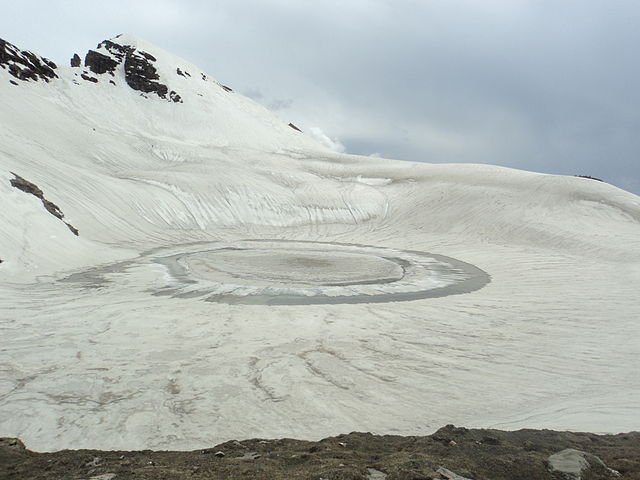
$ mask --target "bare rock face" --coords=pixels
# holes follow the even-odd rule
[[[64,220],[64,215],[60,208],[57,205],[45,198],[43,191],[35,184],[12,172],[15,178],[10,181],[10,185],[24,192],[32,195],[41,200],[44,207],[50,214],[63,221],[72,233],[77,236],[79,235],[78,229]]]
[[[166,98],[168,91],[168,87],[158,81],[160,78],[153,64],[156,59],[151,55],[131,48],[127,53],[124,61],[125,77],[127,83],[132,89],[146,93],[155,93],[162,98]]]
[[[94,83],[97,83],[98,81],[98,79],[94,77],[92,77],[83,73],[82,75],[81,73],[81,78],[82,78],[87,81]]]
[[[123,65],[126,83],[131,88],[144,94],[153,93],[164,99],[178,103],[182,103],[182,99],[175,91],[171,90],[160,81],[160,77],[154,64],[157,60],[154,56],[129,45],[121,45],[106,39],[97,46],[97,50],[106,50],[108,55],[95,50],[90,50],[86,55],[84,64],[94,73],[99,74],[107,73],[113,76],[119,65]]]
[[[43,57],[40,57],[29,51],[22,51],[14,45],[0,38],[0,68],[7,69],[10,74],[19,80],[26,81],[35,80],[33,81],[43,80],[48,83],[52,79],[57,77],[55,70],[57,67],[55,63]]]
[[[81,59],[80,57],[76,52],[71,59],[70,62],[71,67],[80,67],[81,65]]]
[[[146,52],[129,47],[126,54],[124,62],[125,78],[127,83],[132,89],[146,93],[155,93],[161,98],[170,100],[177,103],[182,103],[181,97],[173,90],[169,91],[168,87],[159,81],[160,77],[157,72],[157,70],[153,64],[157,60],[154,56]]]
[[[92,83],[99,83],[101,75],[107,74],[111,77],[115,77],[115,72],[120,66],[124,71],[126,84],[131,88],[144,94],[154,94],[163,99],[177,103],[183,103],[181,96],[162,82],[155,65],[157,60],[152,54],[138,49],[131,45],[122,45],[109,40],[99,43],[96,50],[89,50],[84,59],[84,66],[97,77],[87,75],[87,71],[80,75],[85,80]],[[56,64],[45,58],[28,51],[23,51],[14,45],[0,38],[0,68],[7,70],[15,79],[23,81],[34,81],[43,80],[47,82],[59,76],[55,73]],[[77,68],[82,66],[82,59],[78,54],[74,54],[70,61],[71,67]],[[176,72],[186,78],[191,76],[186,72],[182,72],[178,67]],[[10,80],[12,84],[18,86],[18,82]],[[115,84],[111,79],[110,83]]]
[[[94,73],[99,74],[103,74],[108,72],[112,75],[119,63],[110,57],[102,54],[93,50],[90,50],[85,57],[84,65],[90,69]]]

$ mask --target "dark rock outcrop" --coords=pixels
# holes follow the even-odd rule
[[[11,171],[15,178],[10,181],[10,185],[24,192],[35,196],[41,200],[44,207],[50,214],[63,221],[73,234],[77,236],[79,235],[78,230],[70,224],[64,221],[64,214],[58,206],[45,198],[42,190],[36,185]]]
[[[154,93],[162,98],[166,98],[168,93],[168,87],[158,81],[160,77],[159,76],[156,69],[152,64],[155,60],[151,60],[152,56],[138,51],[134,49],[130,49],[127,53],[124,61],[125,79],[127,83],[132,89],[146,93]]]
[[[181,96],[162,82],[154,64],[157,60],[155,56],[147,52],[142,51],[131,45],[122,45],[106,39],[98,45],[96,50],[89,50],[84,59],[84,66],[97,75],[109,74],[112,78],[117,68],[121,65],[124,71],[126,83],[131,88],[144,94],[153,93],[163,99],[178,103],[183,103]],[[57,77],[55,70],[57,66],[49,60],[38,56],[28,51],[22,51],[12,44],[0,38],[0,68],[4,69],[17,79],[24,81],[41,79],[47,81]],[[74,54],[70,61],[72,67],[82,67],[82,62],[79,54]],[[98,82],[98,78],[88,75],[86,71],[80,75],[84,80],[94,83]],[[190,76],[189,72],[184,72],[177,68],[177,73],[185,77]],[[11,84],[18,85],[16,81],[10,80]],[[207,77],[202,73],[203,79]]]
[[[575,175],[576,177],[590,179],[605,183],[603,182],[605,181],[599,178],[588,175]]]
[[[288,126],[295,130],[299,132],[302,132],[302,130],[297,127],[297,126],[292,123],[289,123]]]
[[[89,50],[85,57],[84,65],[90,69],[94,73],[99,74],[103,74],[108,72],[113,75],[113,73],[118,65],[118,62],[112,58],[106,55],[100,53],[93,50]]]
[[[29,51],[22,51],[14,45],[0,38],[0,67],[7,69],[10,74],[19,80],[26,81],[32,80],[37,81],[41,79],[48,83],[52,79],[57,77],[55,70],[57,67],[55,63],[43,57],[40,57]]]
[[[146,52],[142,51],[138,51],[141,56],[152,62],[155,62],[157,59],[152,55]]]
[[[98,79],[94,77],[89,76],[83,73],[82,72],[81,76],[84,80],[89,81],[93,83],[97,83],[98,81]]]
[[[119,63],[123,61],[128,51],[134,47],[129,46],[125,46],[112,42],[109,40],[104,40],[104,41],[97,45],[97,49],[103,48],[107,50],[112,56],[116,58]]]
[[[180,95],[160,82],[160,77],[154,64],[158,60],[152,54],[140,50],[130,45],[121,45],[106,39],[97,46],[98,50],[106,50],[109,55],[90,49],[85,58],[85,65],[93,72],[98,74],[113,73],[119,65],[123,65],[126,83],[131,88],[146,94],[153,93],[164,99],[170,100],[177,103],[183,103]],[[177,73],[182,74],[179,68]]]
[[[154,93],[164,99],[169,99],[174,102],[182,104],[182,100],[179,94],[172,90],[170,92],[167,86],[159,81],[160,77],[153,63],[157,60],[154,56],[146,52],[129,47],[124,60],[125,79],[127,83],[132,89],[146,93]]]

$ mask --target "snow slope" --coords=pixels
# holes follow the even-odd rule
[[[97,73],[87,66],[55,68],[56,78],[17,80],[6,61],[0,72],[0,225],[0,434],[21,437],[31,449],[88,448],[196,448],[237,437],[283,437],[316,438],[354,430],[409,434],[429,433],[446,423],[507,428],[531,427],[612,432],[640,429],[640,301],[640,198],[609,185],[584,178],[552,176],[485,165],[421,164],[339,154],[325,149],[257,104],[223,86],[195,66],[133,36],[118,36],[95,50],[117,64],[111,72]],[[398,302],[291,305],[249,305],[208,299],[193,291],[193,277],[182,281],[162,261],[172,255],[200,254],[201,260],[180,260],[188,278],[214,249],[248,249],[246,259],[254,258],[257,240],[276,251],[297,254],[307,262],[289,272],[305,284],[304,296],[321,294],[312,284],[315,270],[325,259],[388,258],[418,251],[447,256],[479,267],[492,281],[469,293]],[[166,97],[130,88],[126,61],[118,58],[119,46],[135,61],[150,53],[159,84],[167,86]],[[64,220],[79,229],[78,237],[43,207],[41,200],[10,185],[15,173],[33,183],[64,212]],[[366,295],[388,294],[394,283],[372,283],[361,287]],[[248,259],[234,294],[244,296],[252,265]],[[396,274],[398,268],[368,259],[363,263]],[[256,264],[255,282],[265,282],[267,266]],[[341,291],[355,291],[345,280]]]

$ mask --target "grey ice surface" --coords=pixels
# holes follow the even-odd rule
[[[149,293],[180,298],[200,297],[209,302],[260,305],[288,305],[378,303],[407,301],[467,293],[481,288],[491,281],[489,275],[475,266],[450,257],[429,253],[333,242],[297,242],[273,240],[239,242],[235,245],[201,244],[173,248],[170,254],[155,253],[136,262],[120,263],[78,273],[66,279],[90,287],[103,285],[106,275],[117,272],[127,272],[132,266],[153,263],[165,267],[167,282]]]

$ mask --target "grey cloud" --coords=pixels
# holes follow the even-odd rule
[[[293,103],[293,99],[274,99],[268,104],[268,108],[275,111],[288,109],[292,107]]]
[[[259,102],[263,100],[264,99],[264,95],[260,89],[256,88],[250,88],[242,90],[242,94],[254,100]]]

